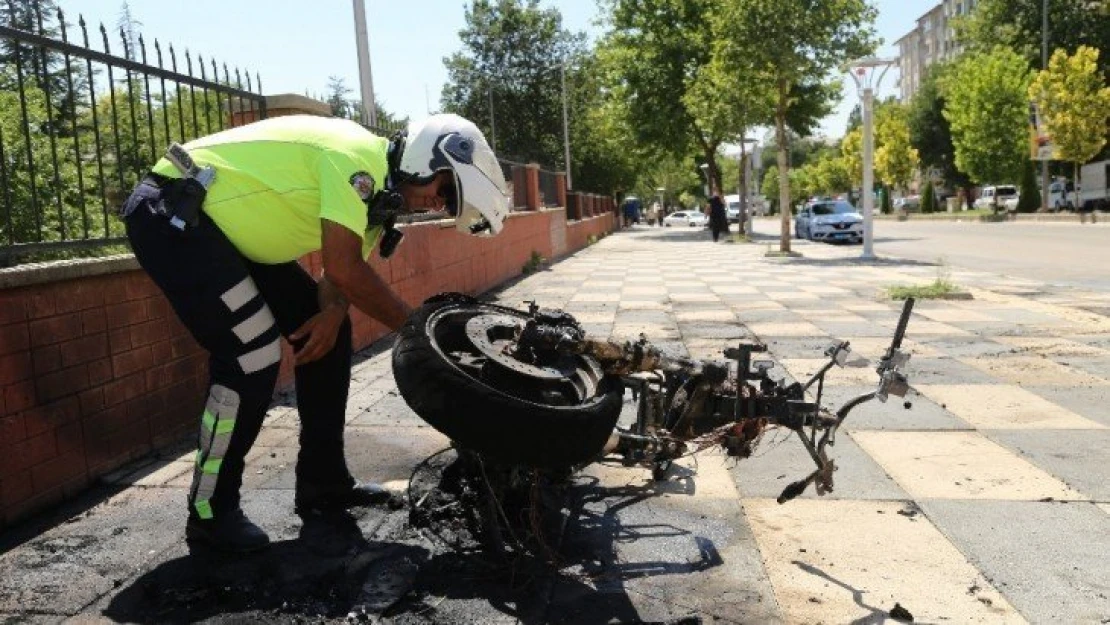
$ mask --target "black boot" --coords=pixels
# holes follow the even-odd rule
[[[269,537],[263,530],[248,519],[240,508],[233,511],[219,514],[215,518],[203,520],[193,516],[189,517],[186,527],[186,540],[190,545],[201,544],[217,550],[241,553],[255,551],[265,548],[269,543]]]
[[[396,502],[394,493],[375,483],[357,483],[348,487],[323,487],[306,484],[298,485],[295,501],[295,513],[302,515],[315,512],[332,512],[357,507],[362,507]]]

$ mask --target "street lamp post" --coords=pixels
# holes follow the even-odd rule
[[[751,182],[750,177],[751,166],[749,156],[746,149],[748,143],[755,144],[759,142],[753,138],[741,137],[740,144],[741,149],[738,176],[738,180],[740,207],[738,219],[738,226],[739,234],[745,234],[750,232],[750,217],[748,201],[748,196],[750,192],[750,186]]]
[[[657,215],[657,219],[659,219],[661,225],[663,217],[665,216],[665,197],[666,187],[658,187],[656,190],[658,194],[659,198],[659,211]]]
[[[560,64],[560,72],[562,96],[563,129],[564,141],[564,147],[566,187],[569,192],[573,187],[571,168],[570,145],[568,115],[568,101],[566,85],[566,62]]]
[[[706,198],[709,198],[710,194],[709,187],[709,179],[708,164],[703,163],[699,165],[699,169],[702,173],[705,178],[705,182],[704,186],[705,194]]]
[[[872,118],[874,91],[881,83],[888,69],[898,61],[895,59],[868,57],[849,63],[849,75],[853,78],[862,101],[863,145],[863,185],[864,248],[861,257],[866,260],[874,259],[873,244],[874,199],[873,194],[873,122]],[[880,69],[877,80],[874,73]]]
[[[356,30],[356,46],[357,50],[360,81],[360,91],[362,102],[362,121],[372,127],[377,127],[376,100],[374,95],[372,73],[369,53],[368,34],[366,22],[364,0],[353,0],[354,19]]]
[[[1048,0],[1043,0],[1042,5],[1042,70],[1047,70],[1048,66]],[[1042,210],[1049,210],[1049,205],[1050,182],[1049,175],[1049,163],[1047,158],[1042,160],[1041,167],[1042,188],[1041,190]],[[1064,192],[1066,199],[1066,188]]]

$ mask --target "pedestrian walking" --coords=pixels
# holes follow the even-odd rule
[[[728,232],[727,212],[723,201],[719,194],[713,194],[709,201],[709,224],[714,242],[718,241],[720,234]]]
[[[296,472],[295,510],[303,516],[388,501],[390,493],[377,484],[355,482],[344,457],[344,421],[350,378],[352,339],[348,302],[393,330],[403,325],[411,310],[364,259],[376,247],[387,258],[404,235],[393,225],[398,214],[442,210],[455,217],[456,227],[467,234],[495,235],[509,212],[505,182],[496,158],[476,125],[456,115],[435,115],[388,139],[374,135],[353,121],[305,116],[276,117],[211,135],[172,149],[147,174],[120,210],[135,257],[172,304],[174,311],[209,356],[209,385],[200,423],[195,469],[188,497],[187,541],[233,551],[250,551],[264,547],[270,539],[239,508],[244,460],[258,435],[276,384],[281,356],[280,336],[287,338],[296,352],[295,380],[301,429]],[[317,281],[304,271],[296,259],[322,249],[324,275]]]

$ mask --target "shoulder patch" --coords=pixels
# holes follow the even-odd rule
[[[375,182],[372,176],[366,172],[361,171],[352,175],[349,181],[355,191],[363,201],[369,201],[375,192]]]

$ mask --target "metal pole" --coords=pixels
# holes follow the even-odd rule
[[[1042,5],[1042,70],[1046,70],[1048,65],[1048,0],[1043,0]],[[1042,210],[1049,210],[1049,190],[1050,186],[1049,173],[1049,166],[1048,159],[1041,160],[1042,191],[1041,189]]]
[[[373,83],[369,52],[368,37],[365,12],[364,0],[353,0],[354,15],[356,31],[356,42],[358,58],[363,120],[367,121],[369,126],[377,127],[376,104],[373,87]]]
[[[863,179],[862,184],[864,216],[864,248],[861,258],[869,260],[874,259],[873,248],[873,147],[872,124],[872,114],[873,92],[870,86],[863,88]]]
[[[492,90],[492,83],[487,83],[487,89],[489,105],[491,136],[491,148],[496,154],[496,130],[494,118],[494,114]]]
[[[739,190],[740,209],[738,217],[738,233],[742,235],[746,233],[747,207],[747,188],[746,169],[745,165],[747,156],[746,147],[746,138],[742,136],[740,142],[741,146],[740,167],[738,172],[739,178],[738,182]]]
[[[562,93],[564,146],[566,185],[568,191],[573,188],[571,169],[570,144],[568,118],[568,98],[566,86],[566,67],[564,62],[560,67]]]

